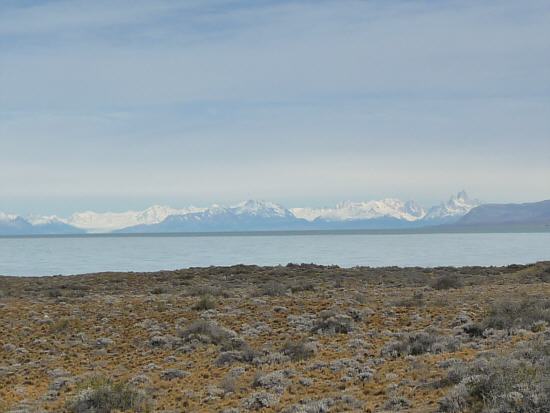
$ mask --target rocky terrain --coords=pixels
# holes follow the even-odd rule
[[[546,412],[550,401],[550,261],[525,266],[444,268],[342,268],[311,265],[210,267],[151,273],[107,273],[60,277],[26,278],[0,277],[0,412],[244,412],[251,411],[296,413],[347,412]]]

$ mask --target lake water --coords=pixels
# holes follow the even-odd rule
[[[272,265],[307,262],[322,264],[334,264],[345,267],[358,266],[427,266],[500,265],[528,263],[543,260],[550,260],[550,232],[540,233],[471,233],[343,234],[287,234],[182,236],[74,237],[0,238],[0,275],[35,275],[74,274],[105,271],[151,271],[199,266],[244,264]]]

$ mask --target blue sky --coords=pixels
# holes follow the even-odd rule
[[[163,203],[175,206],[230,203],[249,198],[269,199],[290,206],[331,204],[343,199],[363,200],[390,196],[415,199],[429,205],[463,188],[486,201],[526,201],[550,198],[550,2],[546,1],[386,1],[106,0],[38,1],[2,0],[0,8],[0,210],[27,213],[67,213],[80,209],[121,210]]]

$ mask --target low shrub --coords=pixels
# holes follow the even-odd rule
[[[420,291],[416,291],[411,297],[402,299],[397,301],[393,303],[394,306],[401,307],[410,307],[408,308],[417,307],[421,307],[425,305],[424,294]]]
[[[310,358],[314,355],[315,351],[314,346],[310,343],[305,342],[303,339],[299,341],[287,341],[283,346],[281,352],[285,355],[289,357],[293,361],[298,361],[305,360]]]
[[[394,395],[388,399],[384,405],[384,409],[385,409],[390,412],[398,412],[406,410],[412,406],[411,402],[406,398],[402,396],[400,396]]]
[[[532,328],[535,323],[541,321],[550,322],[550,298],[537,296],[535,297],[519,298],[504,298],[492,304],[487,315],[481,325],[485,328],[506,329],[515,328]]]
[[[127,383],[119,382],[114,382],[109,379],[99,377],[95,377],[83,383],[79,388],[78,394],[67,403],[67,410],[72,413],[110,413],[114,411],[129,411],[143,413],[151,411],[151,402],[144,392],[137,390]]]
[[[232,375],[228,374],[222,380],[219,387],[223,389],[224,393],[236,393],[238,389],[236,377]]]
[[[291,285],[290,288],[293,293],[305,291],[314,291],[315,289],[315,284],[313,281],[301,280]]]
[[[194,296],[210,296],[212,297],[223,296],[227,297],[228,296],[227,292],[225,292],[218,288],[212,286],[206,285],[198,285],[200,286],[195,286],[191,288],[188,292],[189,295]]]
[[[246,342],[238,337],[234,331],[224,328],[211,321],[201,319],[193,322],[186,328],[177,334],[186,341],[196,340],[202,343],[219,345],[223,351],[236,350],[244,350],[248,348]]]
[[[218,357],[215,362],[217,366],[229,365],[238,362],[252,363],[256,357],[257,357],[261,354],[252,348],[246,343],[242,343],[239,350],[230,350],[222,351]]]
[[[269,281],[260,287],[258,293],[259,296],[282,296],[286,294],[287,287],[279,282],[273,281]]]
[[[368,300],[367,299],[366,295],[363,293],[355,293],[352,298],[355,301],[360,304],[366,304]]]
[[[201,297],[199,301],[193,306],[193,309],[199,311],[203,311],[213,309],[216,307],[216,303],[214,299],[210,296],[206,295]]]
[[[431,287],[437,290],[457,289],[463,286],[462,280],[456,275],[452,274],[448,274],[437,278],[436,280],[432,282]]]
[[[267,390],[275,392],[277,394],[281,394],[290,383],[289,378],[293,376],[294,372],[293,370],[279,370],[274,372],[264,373],[259,371],[255,373],[252,383],[252,387],[257,388],[263,388]]]
[[[547,412],[550,405],[550,377],[548,373],[550,366],[550,342],[539,338],[531,342],[525,343],[510,354],[502,354],[494,357],[486,356],[467,364],[460,364],[451,368],[448,374],[448,381],[455,384],[444,398],[440,400],[440,411],[452,413],[465,412],[487,412],[504,413],[509,412],[540,413]]]
[[[63,332],[68,330],[71,326],[71,320],[67,318],[62,318],[51,324],[49,330],[50,330],[50,334],[55,334]]]
[[[46,291],[47,296],[51,298],[57,298],[63,296],[63,292],[60,289],[56,288],[51,288]]]
[[[460,343],[457,338],[439,335],[436,332],[427,330],[413,333],[405,333],[400,336],[398,340],[388,343],[382,350],[382,355],[386,355],[394,357],[409,355],[419,355],[427,353],[439,353],[458,350]]]
[[[331,310],[321,312],[318,319],[316,320],[312,329],[312,332],[316,333],[335,334],[347,334],[353,330],[353,321],[351,317],[347,315],[343,314],[338,314]]]

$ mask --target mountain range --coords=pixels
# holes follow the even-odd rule
[[[54,216],[36,216],[24,217],[0,212],[0,235],[63,234],[105,233],[160,233],[193,232],[260,231],[288,230],[369,229],[394,229],[415,228],[440,225],[477,225],[484,223],[495,224],[498,220],[488,218],[494,213],[511,221],[537,217],[538,221],[545,222],[547,216],[544,207],[538,208],[539,214],[522,212],[528,204],[519,204],[511,208],[508,204],[484,204],[468,196],[464,190],[445,201],[426,210],[415,201],[407,201],[391,198],[374,201],[359,202],[345,201],[333,207],[317,208],[296,207],[288,209],[274,202],[249,200],[232,206],[213,205],[207,208],[191,207],[180,209],[156,205],[141,211],[113,212],[100,213],[91,211],[77,212],[66,218]]]

